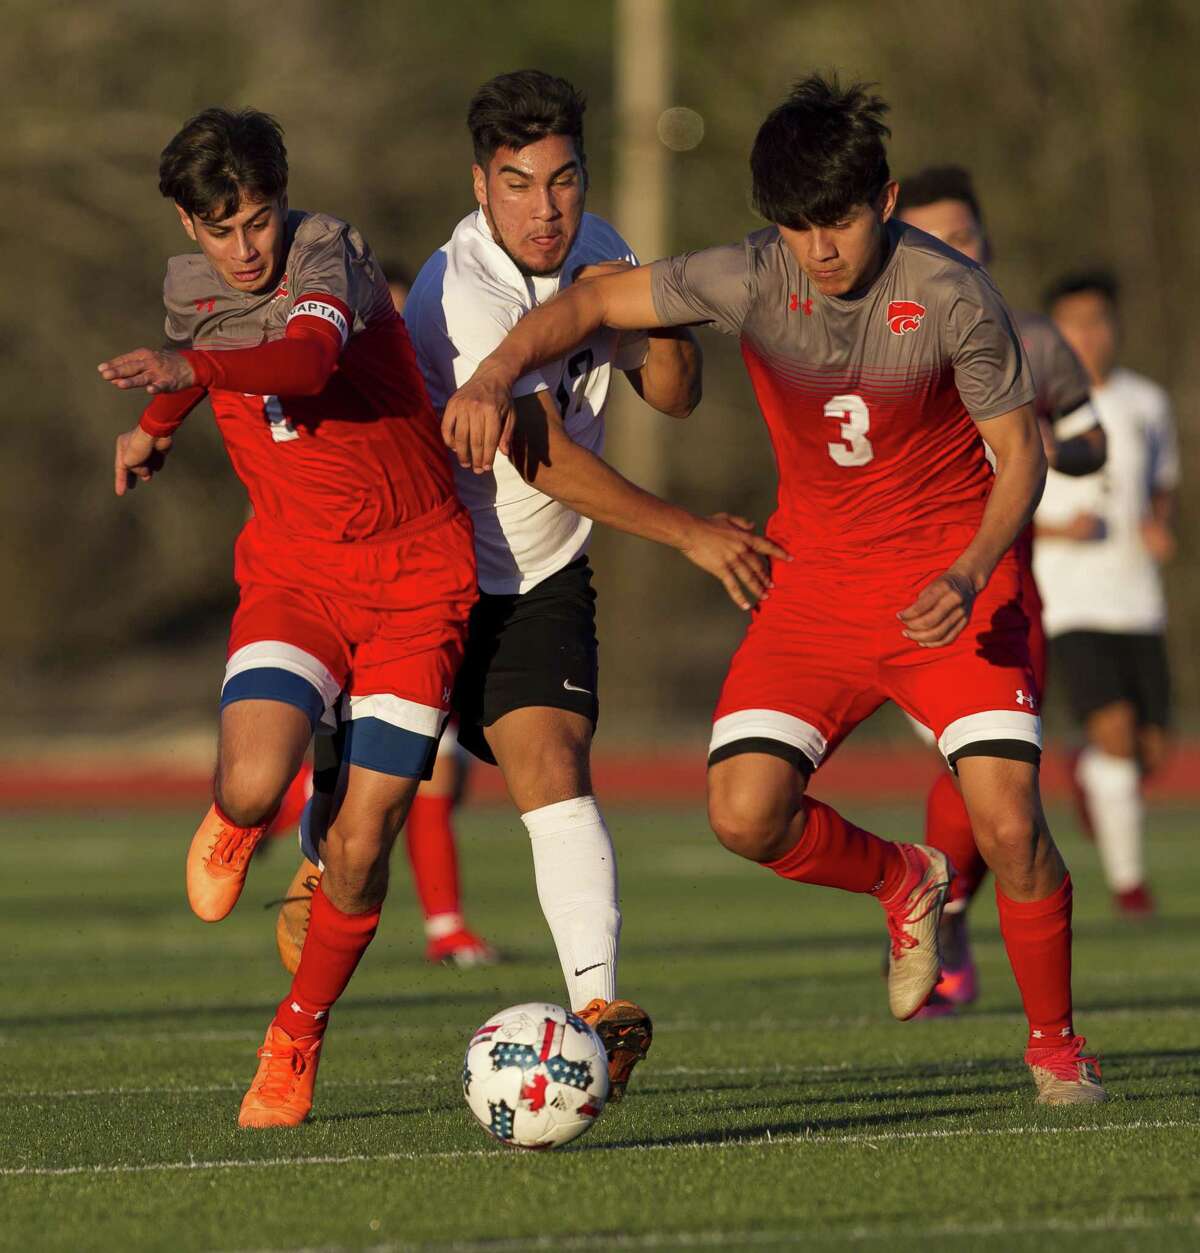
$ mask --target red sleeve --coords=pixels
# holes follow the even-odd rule
[[[207,395],[205,387],[196,386],[178,392],[158,394],[142,413],[139,424],[146,433],[155,437],[170,436],[176,431],[186,417]]]
[[[251,348],[222,350],[184,350],[182,354],[192,366],[197,384],[210,389],[222,389],[258,395],[313,396],[322,392],[334,369],[345,339],[343,329],[325,316],[309,314],[306,307],[342,305],[328,296],[299,302],[290,319],[284,338]]]

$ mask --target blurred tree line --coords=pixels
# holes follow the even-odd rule
[[[100,729],[207,718],[214,706],[232,589],[231,546],[246,505],[203,407],[187,424],[166,475],[121,503],[111,494],[111,441],[137,415],[138,403],[98,383],[93,366],[111,353],[159,340],[164,260],[188,245],[156,187],[157,153],[185,117],[211,103],[263,107],[284,122],[292,165],[292,203],[352,219],[382,255],[402,257],[415,270],[472,207],[464,110],[471,89],[496,72],[533,65],[567,76],[589,93],[590,208],[604,215],[611,205],[613,15],[607,5],[305,1],[250,7],[223,0],[188,6],[124,0],[93,4],[7,0],[0,53],[1,149],[7,204],[0,220],[7,285],[0,308],[0,370],[7,441],[2,473],[5,543],[0,550],[5,697],[16,727]],[[747,155],[757,124],[794,78],[815,67],[877,82],[892,105],[894,172],[955,160],[974,171],[996,249],[995,276],[1013,303],[1029,307],[1058,270],[1098,261],[1113,266],[1125,286],[1126,361],[1172,390],[1183,435],[1185,485],[1180,554],[1169,572],[1174,657],[1184,722],[1200,711],[1200,671],[1186,638],[1200,605],[1200,580],[1192,556],[1199,518],[1186,487],[1197,480],[1197,327],[1192,294],[1200,285],[1194,223],[1200,176],[1192,127],[1199,102],[1200,7],[1186,0],[989,0],[976,4],[762,0],[756,4],[674,0],[674,102],[703,116],[704,141],[671,159],[671,238],[676,251],[737,238],[758,224],[748,206]],[[743,624],[717,584],[663,551],[657,599],[604,603],[605,722],[631,735],[704,720]],[[774,465],[735,344],[705,334],[706,400],[670,437],[668,494],[697,510],[732,509],[763,521],[773,506]],[[594,546],[602,602],[640,542],[606,534]]]

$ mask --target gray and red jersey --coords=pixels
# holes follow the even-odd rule
[[[454,498],[451,470],[403,321],[395,312],[385,278],[363,237],[351,226],[329,215],[293,211],[288,217],[284,272],[273,290],[249,294],[229,288],[201,253],[171,258],[164,286],[167,347],[186,353],[200,386],[188,392],[157,397],[142,417],[142,426],[152,434],[170,434],[207,390],[234,468],[246,487],[259,524],[293,540],[342,541],[374,537],[424,517]]]
[[[778,508],[768,532],[801,553],[855,561],[906,547],[905,532],[946,527],[948,549],[978,528],[993,479],[976,425],[1033,401],[1035,386],[1012,316],[984,270],[924,233],[894,221],[886,227],[887,256],[881,271],[865,292],[853,298],[826,297],[808,282],[774,226],[751,234],[743,242],[659,261],[652,266],[652,289],[657,315],[667,325],[706,323],[737,337],[773,443],[779,471]]]
[[[1094,411],[1090,407],[1090,383],[1084,368],[1051,319],[1037,312],[1015,310],[1013,318],[1027,355],[1036,390],[1033,406],[1035,413],[1055,426],[1055,434],[1060,438],[1070,438],[1098,424]]]

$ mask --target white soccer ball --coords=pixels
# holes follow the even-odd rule
[[[462,1073],[464,1097],[473,1115],[492,1136],[510,1146],[529,1149],[561,1147],[584,1133],[601,1113],[607,1101],[609,1085],[606,1051],[599,1037],[581,1018],[554,1004],[529,1003],[511,1007],[489,1017],[470,1039]]]

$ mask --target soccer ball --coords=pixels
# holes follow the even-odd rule
[[[599,1037],[581,1018],[554,1004],[530,1003],[511,1007],[489,1017],[472,1037],[465,1056],[462,1076],[464,1097],[473,1115],[492,1136],[510,1146],[529,1149],[561,1147],[584,1133],[601,1113],[607,1101],[609,1086],[606,1051]]]

